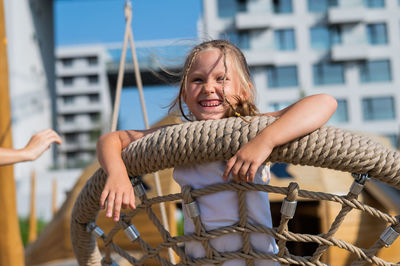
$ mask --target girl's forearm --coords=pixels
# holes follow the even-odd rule
[[[127,147],[131,143],[139,139],[146,135],[155,131],[159,129],[160,127],[147,130],[134,130],[118,131],[109,133],[105,135],[101,136],[97,143],[97,153],[99,162],[104,171],[109,175],[114,173],[119,174],[123,171],[126,171],[125,166],[122,160],[121,155],[122,150]]]
[[[99,162],[101,166],[108,176],[111,173],[120,171],[125,168],[121,157],[121,153],[123,145],[122,141],[120,139],[118,132],[114,132],[101,136],[97,143],[97,154]]]
[[[322,94],[307,97],[302,99],[286,109],[281,113],[279,118],[273,123],[262,131],[260,132],[259,136],[265,140],[266,144],[273,148],[280,145],[309,133],[317,129],[326,123],[336,110],[337,104],[336,100],[331,96]]]
[[[32,160],[32,156],[25,149],[21,149],[17,150],[8,148],[0,148],[0,165],[6,165],[15,163],[19,162],[28,161]]]

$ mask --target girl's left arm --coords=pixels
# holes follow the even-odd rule
[[[326,123],[336,110],[337,106],[337,102],[332,96],[325,94],[319,94],[306,97],[286,108],[280,111],[271,113],[266,113],[265,115],[275,116],[279,118],[264,129],[253,139],[241,147],[233,157],[227,161],[226,167],[223,176],[223,180],[228,180],[230,172],[235,181],[253,181],[257,170],[268,157],[272,151],[274,147],[284,144],[299,137],[303,136],[317,129]]]

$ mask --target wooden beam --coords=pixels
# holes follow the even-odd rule
[[[13,170],[13,166],[0,166],[0,209],[2,214],[0,216],[0,265],[15,265],[17,266],[24,265],[24,254],[23,247],[20,235],[19,225],[16,202],[16,188]],[[5,27],[4,2],[0,0],[0,147],[12,148],[11,120],[8,81],[7,48],[7,41]]]
[[[31,174],[31,187],[30,208],[29,225],[28,242],[29,244],[35,241],[37,237],[37,227],[36,206],[36,174],[34,170],[33,170]]]

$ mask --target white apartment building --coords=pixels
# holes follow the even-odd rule
[[[56,54],[57,123],[59,132],[64,142],[58,149],[57,165],[62,168],[68,168],[83,167],[95,159],[96,155],[96,143],[101,134],[109,130],[111,118],[111,102],[106,70],[107,52],[104,46],[98,45],[92,45],[88,46],[77,46],[61,47],[57,49]]]
[[[221,38],[228,39],[239,46],[247,58],[258,92],[258,107],[264,112],[280,109],[292,103],[302,96],[320,93],[328,93],[338,100],[338,110],[329,123],[341,128],[386,135],[396,144],[400,123],[400,0],[203,0],[203,27],[199,35],[204,38]]]

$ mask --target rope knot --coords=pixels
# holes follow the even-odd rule
[[[287,198],[288,201],[294,201],[296,200],[298,196],[299,186],[296,182],[291,182],[288,187]]]
[[[188,204],[194,201],[194,200],[191,194],[191,190],[192,190],[191,186],[187,185],[185,185],[182,189],[182,197],[185,204]]]

